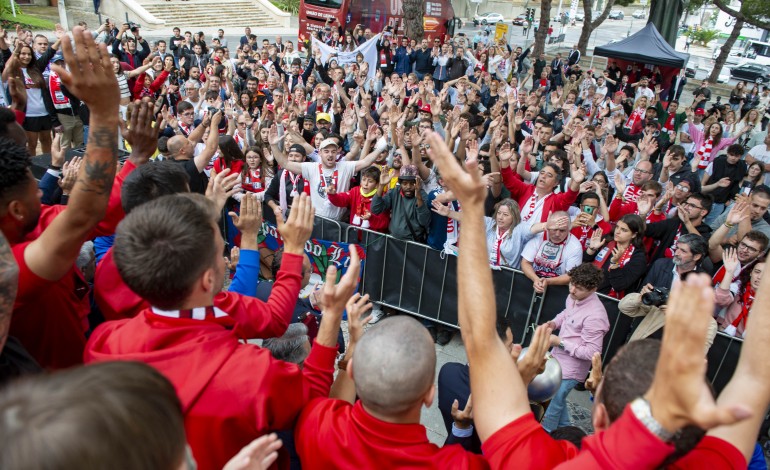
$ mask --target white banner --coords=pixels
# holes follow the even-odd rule
[[[382,34],[378,34],[362,44],[352,51],[340,52],[335,48],[326,44],[319,40],[314,36],[312,36],[312,48],[318,47],[321,52],[321,62],[325,65],[331,58],[335,58],[338,64],[342,66],[356,62],[356,57],[359,52],[363,55],[364,61],[368,63],[369,67],[368,74],[369,78],[374,78],[377,68],[378,60],[377,42]]]

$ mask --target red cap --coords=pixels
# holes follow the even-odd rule
[[[431,113],[431,108],[429,104],[425,104],[419,109],[421,113],[422,112]]]
[[[705,109],[703,108],[698,108],[693,112],[697,115],[705,115]]]
[[[274,111],[274,105],[272,104],[267,104],[266,106],[266,110],[272,112]]]

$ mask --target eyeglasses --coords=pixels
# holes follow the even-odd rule
[[[695,208],[701,210],[703,210],[703,207],[699,206],[689,202],[684,202],[680,204],[683,207],[688,207]]]
[[[740,242],[738,246],[739,249],[743,249],[751,253],[756,253],[760,251],[760,250],[756,248],[746,244],[745,242]]]
[[[634,168],[634,171],[644,174],[654,174],[651,171],[645,170],[638,168]]]
[[[675,188],[676,189],[683,192],[689,192],[689,188],[686,186],[680,185],[676,185]]]
[[[237,123],[239,127],[240,126],[246,127],[244,126],[248,125],[244,122],[239,122]]]

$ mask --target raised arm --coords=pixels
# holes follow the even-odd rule
[[[223,113],[219,111],[211,117],[209,131],[209,135],[206,142],[205,148],[196,156],[194,158],[195,165],[199,172],[203,171],[218,149],[219,140],[218,127]]]
[[[57,65],[52,66],[68,90],[88,106],[92,119],[86,153],[76,183],[72,190],[67,207],[43,232],[38,238],[27,246],[24,253],[26,263],[35,274],[47,280],[57,280],[69,272],[79,254],[82,245],[92,230],[105,215],[116,171],[117,155],[119,89],[105,45],[97,46],[91,34],[77,26],[73,31],[74,46],[68,36],[62,42],[63,54],[69,70]]]
[[[279,145],[280,141],[288,134],[285,134],[283,138],[278,136],[277,128],[274,123],[269,129],[268,140],[271,146],[271,149],[276,160],[281,167],[295,174],[301,175],[302,171],[301,164],[297,162],[290,162],[284,152],[280,149]]]
[[[463,170],[441,138],[435,133],[428,137],[431,148],[429,153],[435,164],[439,167],[444,180],[460,201],[463,211],[463,228],[460,234],[460,245],[464,247],[460,252],[458,263],[458,315],[464,342],[471,368],[471,388],[474,394],[474,418],[479,436],[483,442],[497,431],[512,421],[530,412],[527,395],[520,375],[508,351],[496,333],[496,310],[493,283],[486,250],[486,237],[484,217],[484,203],[487,193],[486,188],[477,170],[478,162],[473,160],[466,163],[467,173]]]

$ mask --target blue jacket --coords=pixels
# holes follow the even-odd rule
[[[396,51],[393,61],[394,60],[395,65],[394,72],[400,75],[410,73],[412,70],[412,63],[415,59],[415,51],[413,50],[411,54],[407,54],[407,50],[404,46],[399,46]]]

